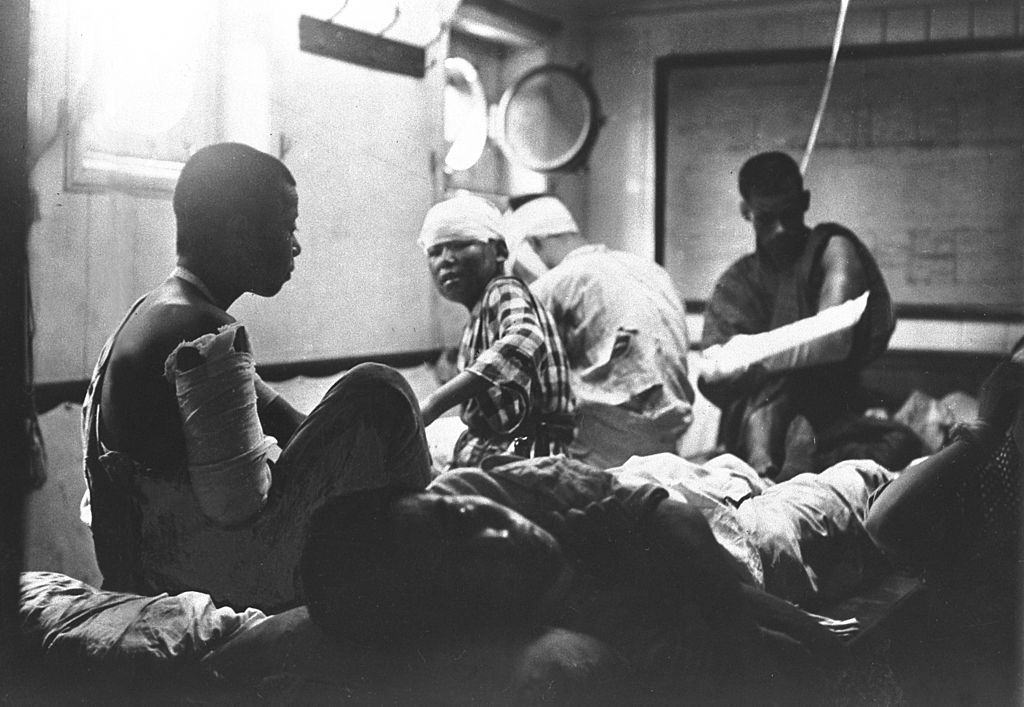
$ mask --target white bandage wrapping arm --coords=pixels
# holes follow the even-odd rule
[[[866,309],[869,291],[856,298],[826,309],[814,315],[760,334],[752,335],[736,335],[724,344],[711,346],[704,350],[701,362],[701,374],[709,383],[730,379],[740,375],[754,365],[759,363],[767,372],[779,372],[841,361],[849,356],[853,341],[853,330]]]
[[[168,358],[165,365],[165,374],[175,388],[185,439],[190,480],[201,510],[208,518],[222,525],[232,525],[245,521],[257,513],[265,503],[272,482],[266,457],[276,441],[264,435],[257,413],[254,360],[244,327],[239,322],[222,327],[219,331],[179,345]]]

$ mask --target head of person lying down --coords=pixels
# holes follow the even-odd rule
[[[300,574],[312,619],[329,633],[362,643],[393,648],[446,641],[461,636],[535,625],[566,568],[559,543],[548,533],[513,510],[480,496],[457,496],[383,488],[328,500],[314,515],[300,563]]]

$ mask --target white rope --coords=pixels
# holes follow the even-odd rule
[[[840,8],[835,32],[832,45],[832,49],[824,86],[800,167],[801,174],[805,174],[815,145],[831,87],[841,41],[846,16],[850,0],[840,0]]]

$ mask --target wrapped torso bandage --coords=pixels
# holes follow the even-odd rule
[[[701,362],[701,375],[710,382],[729,379],[738,376],[755,364],[760,364],[767,372],[779,372],[846,360],[852,348],[854,328],[866,309],[869,291],[856,298],[826,309],[814,315],[760,334],[750,335],[736,335],[724,344],[711,346],[704,350]]]
[[[272,483],[267,458],[276,440],[264,434],[257,414],[256,379],[254,359],[244,327],[239,322],[222,327],[219,331],[179,345],[168,358],[165,365],[165,375],[175,388],[186,444],[188,468],[192,487],[204,515],[220,524],[231,525],[247,520],[263,507]]]

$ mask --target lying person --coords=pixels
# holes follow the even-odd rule
[[[470,314],[458,352],[458,374],[427,397],[422,404],[422,417],[426,426],[454,406],[462,404],[461,418],[468,428],[456,443],[451,466],[478,466],[488,456],[507,453],[528,457],[565,453],[574,435],[575,409],[564,348],[549,314],[520,279],[502,275],[508,253],[499,211],[482,198],[464,194],[432,206],[425,218],[418,241],[426,254],[435,285],[445,299],[464,305]]]
[[[572,456],[602,469],[620,464],[631,456],[677,451],[680,439],[691,424],[694,393],[687,377],[688,341],[684,308],[668,273],[653,261],[586,241],[566,207],[554,196],[540,196],[506,214],[507,227],[514,238],[524,240],[549,269],[530,283],[530,289],[552,314],[568,354],[574,392],[579,404],[579,429],[570,451]]]
[[[1020,703],[1021,599],[1021,484],[1024,467],[1024,340],[1018,343],[1012,358],[999,364],[980,388],[977,421],[956,427],[947,447],[909,468],[875,493],[867,518],[867,530],[883,550],[899,562],[924,569],[933,601],[933,614],[921,643],[913,646],[915,653],[934,646],[937,679],[928,681],[941,686],[953,683],[962,696],[972,668],[982,675],[973,681],[976,689],[984,690],[970,698],[980,703]]]
[[[700,509],[671,497],[668,490],[653,484],[621,484],[614,475],[562,457],[521,461],[487,470],[465,469],[442,474],[420,493],[385,488],[333,499],[316,516],[299,566],[312,618],[330,633],[359,642],[399,649],[458,641],[464,634],[506,636],[544,622],[595,636],[626,656],[646,685],[672,689],[720,684],[731,668],[733,683],[745,676],[763,679],[758,625],[785,633],[822,651],[838,646],[837,635],[853,627],[810,614],[739,579],[750,577],[718,543]]]
[[[388,483],[418,490],[430,479],[430,463],[413,393],[397,371],[367,363],[340,379],[308,417],[301,415],[257,376],[245,331],[226,311],[244,292],[273,297],[290,278],[300,247],[295,237],[298,201],[294,177],[280,161],[244,145],[226,142],[199,149],[182,168],[172,201],[177,222],[177,266],[170,276],[131,308],[100,354],[82,410],[88,489],[82,515],[91,526],[104,588],[148,594],[194,590],[210,593],[220,603],[269,609],[296,602],[293,572],[311,510],[328,495]],[[283,449],[275,465],[269,461],[272,444],[271,434]]]
[[[811,200],[796,162],[783,152],[766,152],[750,158],[738,173],[741,216],[753,226],[756,250],[734,262],[716,282],[704,318],[702,347],[724,344],[737,335],[753,335],[773,330],[870,292],[865,312],[854,330],[852,351],[840,362],[768,374],[756,365],[728,380],[716,382],[699,379],[699,388],[722,412],[720,439],[726,450],[746,460],[762,475],[779,481],[803,472],[821,470],[814,461],[815,447],[847,420],[857,416],[867,407],[858,377],[861,369],[885,350],[895,325],[890,297],[882,275],[870,252],[851,231],[835,223],[823,223],[811,228],[803,222]]]

